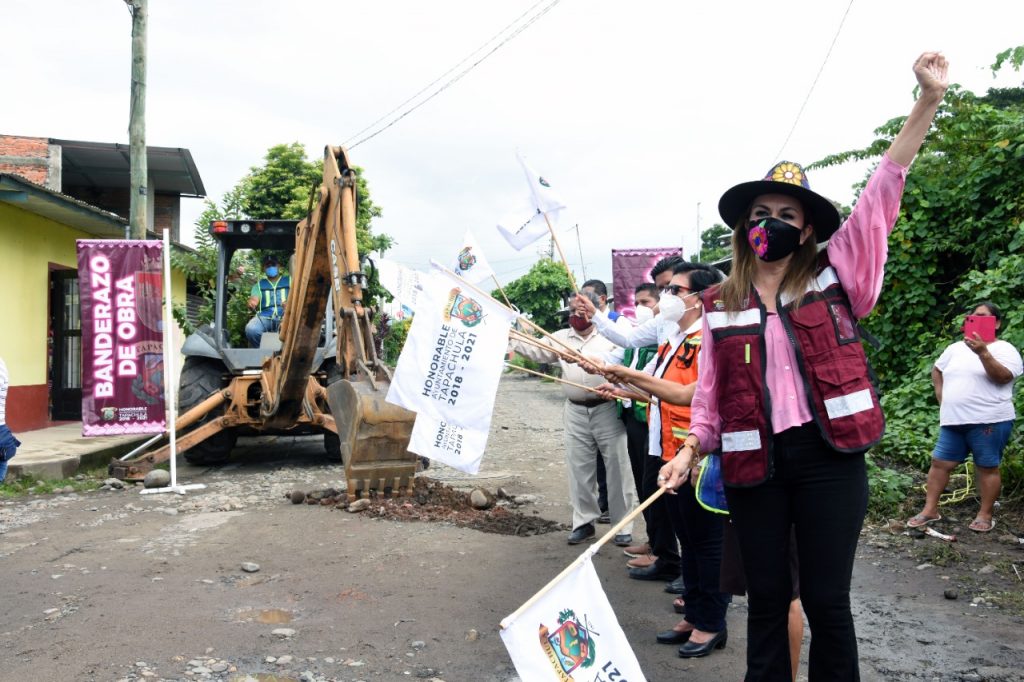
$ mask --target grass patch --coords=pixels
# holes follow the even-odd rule
[[[80,473],[73,478],[59,479],[41,479],[31,475],[16,478],[8,477],[0,486],[0,498],[9,499],[38,494],[52,494],[62,489],[70,487],[76,492],[95,490],[107,477],[107,468],[103,466]]]

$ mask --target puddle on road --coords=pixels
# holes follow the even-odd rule
[[[254,621],[263,624],[284,624],[292,622],[295,616],[293,612],[286,609],[247,609],[239,612],[237,618],[242,621]],[[266,678],[283,680],[286,678]]]

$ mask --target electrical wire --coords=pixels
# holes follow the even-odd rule
[[[418,97],[451,73],[512,27],[536,8],[548,0],[539,0],[524,12],[453,66],[414,94],[374,121],[349,137],[341,144],[346,147],[350,141],[358,137],[375,126]]]
[[[447,81],[431,94],[408,109],[374,132],[360,139],[347,148],[352,149],[384,132],[456,83],[485,60],[506,44],[523,32],[559,4],[562,0],[552,0],[547,5],[520,25],[500,42],[463,70]],[[351,140],[390,116],[396,111],[409,102],[414,100],[421,94],[470,59],[487,45],[518,22],[527,14],[546,0],[541,0],[484,44],[472,52],[453,67],[387,114],[349,138]]]
[[[784,141],[774,156],[769,163],[774,164],[781,158],[781,154],[790,140],[797,126],[821,75],[828,61],[833,50],[854,2],[854,0],[850,0],[831,42],[822,63],[815,76],[805,98],[798,111],[794,121]]]

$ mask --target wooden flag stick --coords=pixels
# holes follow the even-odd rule
[[[576,387],[591,392],[596,393],[600,395],[600,391],[595,388],[560,378],[549,375],[506,362],[505,365],[510,368],[515,369],[540,377],[552,380],[561,383]]]
[[[522,342],[542,349],[549,352],[553,353],[561,359],[574,363],[579,362],[580,358],[576,356],[574,352],[571,354],[554,347],[537,338],[513,329],[510,332],[510,337]]]
[[[572,287],[573,292],[578,294],[579,292],[560,243],[547,213],[542,213],[550,233],[564,266]]]
[[[660,486],[654,493],[629,514],[608,530],[606,534],[585,550],[574,561],[530,598],[510,615],[501,621],[500,627],[505,630],[523,613],[554,587],[583,561],[592,556],[605,544],[614,538],[618,531],[632,520],[668,490]]]
[[[502,287],[500,283],[497,279],[496,275],[492,274],[492,278],[497,288],[509,309],[514,309]]]

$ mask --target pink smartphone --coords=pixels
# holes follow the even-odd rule
[[[965,320],[964,329],[965,338],[974,339],[973,335],[976,331],[985,343],[995,342],[995,327],[996,317],[988,315],[968,315]]]

